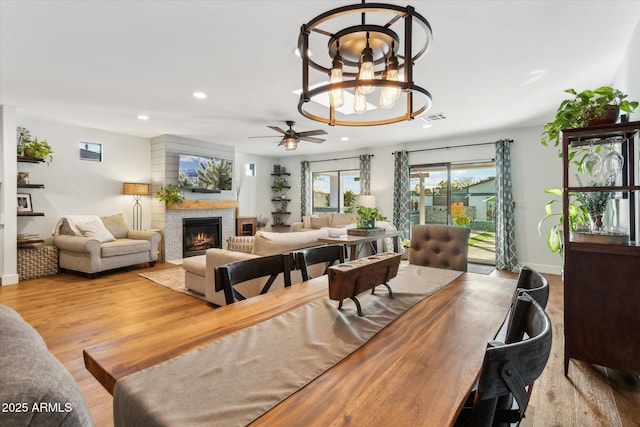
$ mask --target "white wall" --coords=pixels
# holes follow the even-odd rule
[[[107,215],[122,212],[128,223],[132,225],[132,210],[134,202],[131,196],[122,195],[122,182],[150,182],[150,139],[93,129],[54,123],[34,118],[18,116],[17,124],[28,129],[33,137],[40,139],[46,138],[53,149],[53,160],[49,165],[19,163],[18,170],[29,172],[30,183],[43,183],[46,188],[24,191],[31,193],[34,211],[45,212],[45,217],[19,217],[17,227],[18,233],[36,233],[45,239],[50,236],[55,225],[61,217],[71,214],[86,214]],[[102,162],[79,160],[79,142],[102,143],[103,158]],[[143,197],[141,201],[143,209],[143,228],[149,228],[150,197]]]
[[[640,21],[638,23],[627,48],[623,59],[617,72],[612,85],[613,87],[621,89],[628,94],[628,100],[640,102],[640,78],[638,78],[640,71]],[[640,111],[637,111],[631,115],[631,120],[635,121],[640,120]]]

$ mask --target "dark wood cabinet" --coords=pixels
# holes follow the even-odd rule
[[[611,368],[633,375],[640,375],[640,245],[638,233],[639,223],[638,216],[640,195],[638,154],[640,122],[629,122],[563,131],[563,167],[564,305],[564,363],[566,376],[571,358]],[[570,202],[574,203],[576,195],[606,194],[609,222],[601,232],[571,230],[568,222]],[[602,179],[608,171],[603,167],[592,175],[599,174],[597,179],[592,179],[587,171],[576,166],[590,151],[595,151],[603,161],[612,149],[622,155],[624,165],[616,180]]]
[[[257,217],[236,217],[236,236],[252,236],[256,234],[257,228]]]

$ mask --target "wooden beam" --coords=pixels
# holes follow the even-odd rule
[[[197,210],[208,209],[217,209],[238,208],[238,200],[185,200],[184,202],[175,205],[167,206],[167,209]]]

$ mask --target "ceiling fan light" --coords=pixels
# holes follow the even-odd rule
[[[283,144],[286,151],[293,151],[297,149],[298,141],[296,138],[289,137],[285,137],[283,141]]]

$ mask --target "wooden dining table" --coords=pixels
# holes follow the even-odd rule
[[[464,272],[450,283],[411,307],[345,358],[253,421],[254,425],[284,426],[301,425],[452,425],[476,379],[482,363],[487,341],[495,337],[507,315],[515,287],[515,280]],[[84,349],[85,366],[111,394],[117,381],[129,375],[197,349],[222,338],[327,296],[328,290],[327,276],[311,280],[185,319],[184,323],[158,326],[141,333],[126,336]]]

